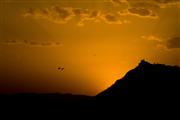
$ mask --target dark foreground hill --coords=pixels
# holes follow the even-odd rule
[[[48,115],[48,116],[61,118],[66,116],[65,120],[68,117],[75,117],[74,115],[82,116],[86,115],[85,119],[86,119],[95,115],[101,115],[102,118],[111,113],[122,116],[128,115],[125,117],[132,116],[133,113],[140,116],[144,115],[148,118],[153,115],[158,115],[165,116],[170,115],[172,119],[172,117],[179,114],[176,109],[179,109],[180,83],[179,85],[180,77],[180,67],[176,66],[170,66],[159,64],[151,64],[143,60],[142,60],[137,67],[130,71],[121,79],[116,81],[113,85],[97,95],[93,97],[81,95],[77,95],[65,94],[66,95],[58,94],[13,94],[9,95],[5,94],[0,96],[0,118],[3,114],[8,119],[7,117],[12,117],[16,116],[20,117],[24,116],[29,117],[39,115],[43,117]]]
[[[142,60],[137,67],[132,70],[129,71],[122,79],[118,80],[110,87],[104,91],[98,94],[97,97],[136,97],[134,98],[141,97],[154,97],[158,98],[165,97],[179,97],[180,95],[180,67],[174,66],[170,66],[159,64],[151,64],[143,60]]]

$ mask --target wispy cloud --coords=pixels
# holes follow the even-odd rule
[[[156,41],[157,42],[157,46],[158,48],[162,48],[167,50],[170,49],[168,50],[173,49],[179,49],[180,47],[180,37],[177,37],[163,38],[152,35],[148,35],[150,36],[142,36],[140,37],[146,40],[152,41]]]
[[[163,41],[162,38],[152,35],[147,35],[149,36],[141,36],[141,38],[151,41],[163,42],[161,41]]]
[[[7,40],[0,43],[2,44],[15,45],[13,44],[22,45],[32,46],[41,47],[45,47],[48,46],[46,47],[50,46],[48,47],[55,46],[62,46],[63,45],[62,42],[54,41],[32,41],[22,40],[24,41],[20,40]]]

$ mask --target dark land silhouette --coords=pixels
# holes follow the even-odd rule
[[[115,112],[124,113],[131,113],[136,112],[138,108],[143,114],[147,112],[147,113],[152,114],[146,110],[154,110],[151,112],[157,112],[161,111],[164,114],[169,114],[170,111],[173,111],[178,108],[179,109],[178,105],[179,101],[180,91],[180,83],[179,85],[180,77],[180,67],[176,66],[172,66],[160,64],[152,64],[142,60],[137,67],[131,70],[122,78],[118,80],[111,86],[105,90],[101,92],[95,96],[77,95],[67,94],[37,94],[33,93],[11,94],[1,94],[0,97],[1,111],[8,113],[13,113],[17,112],[21,114],[21,113],[40,114],[40,113],[47,114],[62,114],[60,115],[69,114],[90,114],[94,113],[98,114],[102,112],[105,113]]]
[[[97,97],[154,97],[158,98],[165,97],[175,97],[179,96],[180,86],[179,87],[180,77],[180,67],[176,66],[171,66],[159,64],[151,64],[147,62],[144,60],[142,60],[137,67],[129,71],[123,78],[118,80],[110,87],[104,91],[98,94]]]

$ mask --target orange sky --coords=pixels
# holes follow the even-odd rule
[[[28,92],[49,93],[53,92],[94,95],[105,89],[112,84],[118,79],[122,77],[125,73],[136,66],[142,58],[154,63],[161,63],[173,65],[180,65],[180,5],[179,0],[166,0],[165,2],[158,0],[85,0],[40,0],[36,1],[32,0],[1,0],[0,3],[0,86],[0,93]],[[63,67],[63,71],[57,69]]]

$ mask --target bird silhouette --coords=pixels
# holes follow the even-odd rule
[[[58,67],[58,70],[63,71],[64,71],[64,68],[62,67]]]

